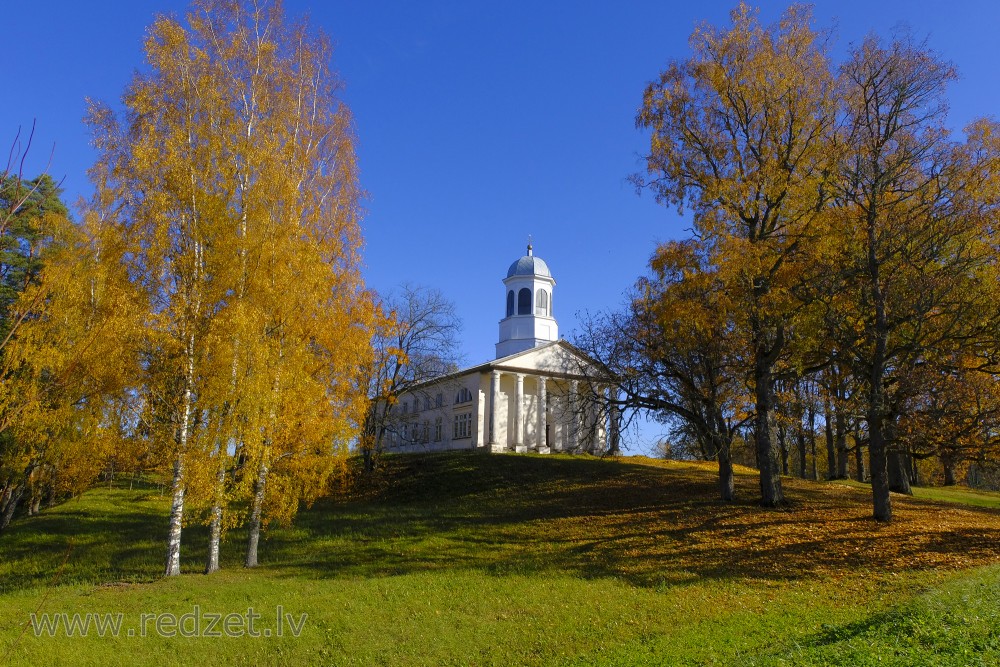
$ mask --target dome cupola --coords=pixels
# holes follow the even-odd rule
[[[499,322],[500,334],[496,349],[497,358],[505,357],[558,339],[558,326],[552,312],[552,293],[555,282],[545,261],[533,255],[533,245],[529,242],[526,254],[511,264],[503,281],[505,288],[505,317]]]
[[[530,243],[527,247],[527,254],[523,256],[511,264],[505,277],[509,278],[520,275],[525,276],[537,275],[551,277],[551,274],[545,261],[533,255],[533,247]]]

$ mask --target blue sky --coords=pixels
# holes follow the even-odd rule
[[[570,338],[580,312],[615,308],[644,267],[657,242],[683,235],[688,224],[673,211],[656,205],[649,195],[638,196],[626,178],[638,169],[647,138],[633,126],[643,89],[670,60],[688,56],[687,38],[698,21],[724,25],[734,2],[579,1],[539,2],[285,0],[288,15],[309,14],[312,25],[322,28],[337,44],[333,63],[347,86],[343,97],[355,114],[362,182],[370,194],[364,223],[366,280],[381,292],[405,281],[436,287],[455,303],[464,321],[464,360],[470,364],[491,358],[505,302],[501,280],[509,264],[523,254],[529,233],[555,276],[554,311],[564,335]],[[86,95],[116,103],[133,71],[143,66],[140,41],[156,13],[183,14],[189,3],[170,0],[105,2],[53,1],[4,3],[1,45],[5,64],[0,91],[0,146],[6,151],[19,126],[25,131],[38,122],[26,175],[41,171],[52,152],[50,174],[62,180],[69,200],[90,194],[85,171],[94,158],[82,120]],[[1000,65],[995,36],[1000,7],[992,2],[842,0],[815,3],[816,26],[835,28],[835,58],[871,31],[886,35],[901,23],[958,67],[962,79],[950,89],[953,126],[1000,111]],[[763,19],[776,20],[786,3],[762,3]]]

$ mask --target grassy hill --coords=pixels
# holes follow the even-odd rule
[[[738,503],[717,502],[713,466],[642,459],[601,460],[555,456],[490,456],[456,453],[392,457],[378,482],[347,490],[301,514],[293,528],[273,530],[261,546],[261,567],[251,572],[240,568],[243,534],[233,530],[223,547],[223,573],[202,576],[207,532],[200,525],[185,528],[182,577],[160,580],[169,500],[156,490],[93,489],[81,498],[15,523],[0,539],[0,664],[214,664],[448,665],[843,664],[1000,664],[1000,565],[1000,496],[949,491],[945,500],[896,498],[896,522],[886,527],[871,522],[868,490],[841,484],[785,480],[790,507],[772,511],[755,506],[756,474],[737,471]],[[67,636],[64,626],[38,637],[30,625],[30,614],[121,613],[120,636]],[[178,635],[204,633],[207,615],[246,614],[252,607],[261,636],[226,637]],[[182,626],[160,637],[154,625],[167,613],[181,618]],[[285,621],[303,624],[297,638]]]

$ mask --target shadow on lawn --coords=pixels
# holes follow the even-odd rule
[[[870,496],[865,490],[785,479],[790,506],[767,511],[753,502],[758,493],[756,474],[737,474],[737,503],[718,502],[715,471],[709,466],[681,465],[661,466],[622,461],[600,461],[587,457],[491,456],[469,453],[390,456],[379,484],[322,502],[300,513],[293,528],[269,530],[260,548],[261,567],[276,575],[320,578],[389,576],[424,571],[469,569],[495,574],[562,574],[594,578],[615,577],[643,586],[681,584],[706,578],[787,580],[943,567],[964,567],[992,561],[1000,551],[1000,512],[911,500],[896,503],[897,520],[887,527],[870,521]],[[58,583],[153,580],[162,572],[167,525],[166,500],[138,493],[94,489],[79,506],[72,502],[15,524],[0,539],[0,592],[51,583],[71,539],[74,547]],[[195,523],[184,528],[181,563],[185,572],[201,572],[207,548],[207,529]],[[234,529],[222,544],[222,565],[227,570],[241,567],[245,532]]]
[[[266,559],[290,574],[320,577],[383,576],[442,569],[474,569],[499,574],[563,573],[587,577],[617,577],[643,586],[690,582],[703,578],[791,580],[854,570],[864,573],[969,565],[992,561],[1000,549],[1000,513],[970,508],[955,509],[916,501],[897,503],[897,522],[885,527],[870,520],[869,495],[862,490],[845,490],[788,479],[789,507],[767,511],[748,500],[732,503],[717,502],[715,472],[699,467],[666,468],[625,462],[600,462],[585,458],[493,456],[451,454],[392,458],[386,486],[363,502],[327,503],[299,516],[296,534],[275,533],[265,546]],[[757,493],[756,475],[737,476],[737,497],[751,500]],[[302,540],[314,542],[315,549],[303,553]]]

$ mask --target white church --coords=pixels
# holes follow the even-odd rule
[[[500,321],[495,360],[452,373],[422,384],[398,397],[392,426],[381,442],[385,451],[408,452],[466,449],[493,452],[572,452],[599,454],[617,447],[617,421],[607,402],[599,399],[612,389],[602,378],[599,365],[566,341],[559,339],[557,322],[553,314],[553,291],[556,283],[545,261],[535,256],[529,243],[526,254],[511,264],[504,279],[505,315]]]

